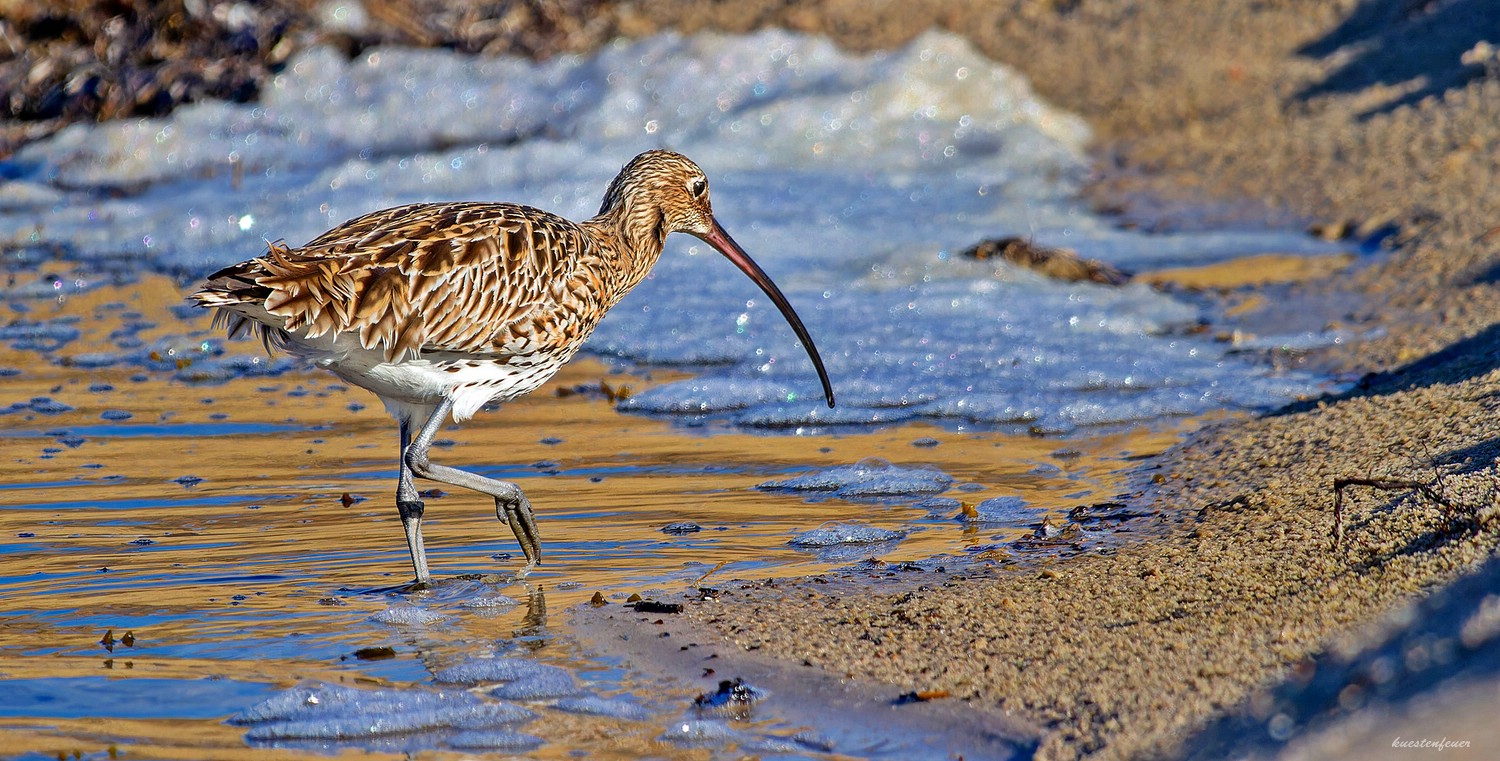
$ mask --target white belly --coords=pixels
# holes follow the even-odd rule
[[[420,425],[443,398],[453,398],[453,422],[466,421],[487,403],[507,401],[533,391],[547,381],[569,357],[556,357],[544,355],[512,356],[499,360],[467,355],[433,354],[417,359],[387,362],[382,352],[365,349],[352,334],[310,339],[289,335],[285,345],[289,352],[307,359],[351,384],[375,393],[394,417]]]

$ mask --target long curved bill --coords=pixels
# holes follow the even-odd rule
[[[833,409],[835,402],[835,395],[818,351],[810,335],[801,320],[779,288],[761,268],[729,235],[716,220],[711,220],[713,227],[709,233],[697,236],[716,249],[743,272],[773,301],[790,325],[805,348],[820,378],[828,406]]]

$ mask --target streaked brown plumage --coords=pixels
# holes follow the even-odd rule
[[[684,156],[666,151],[648,151],[626,165],[609,186],[598,216],[579,224],[525,205],[474,202],[414,204],[374,212],[342,224],[297,249],[274,243],[266,255],[215,272],[194,296],[199,305],[216,309],[216,321],[228,326],[231,337],[254,331],[269,345],[284,348],[379,396],[399,423],[402,453],[397,499],[418,582],[430,580],[419,526],[424,509],[412,483],[414,475],[476,490],[495,497],[498,516],[511,525],[532,569],[540,559],[540,546],[529,504],[517,486],[428,462],[431,438],[449,416],[461,423],[488,402],[506,401],[536,389],[577,352],[607,311],[644,278],[660,257],[667,234],[686,231],[714,246],[761,287],[789,320],[816,367],[830,406],[834,405],[831,385],[809,334],[778,288],[713,219],[704,172]]]

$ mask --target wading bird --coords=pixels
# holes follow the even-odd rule
[[[456,423],[465,421],[488,403],[507,401],[535,390],[573,357],[607,312],[647,275],[660,257],[668,233],[689,232],[718,250],[761,288],[789,322],[817,370],[830,408],[835,396],[820,357],[804,325],[774,282],[719,225],[712,213],[706,176],[696,164],[680,154],[656,149],[634,157],[609,184],[598,216],[578,224],[533,207],[503,203],[464,202],[411,204],[370,213],[344,223],[297,249],[273,243],[265,255],[214,272],[193,296],[198,305],[216,310],[215,326],[227,328],[231,338],[254,332],[271,348],[281,348],[377,395],[398,423],[401,454],[396,500],[418,583],[431,581],[420,527],[425,508],[414,486],[414,476],[469,489],[494,497],[497,517],[511,527],[527,560],[523,574],[540,562],[540,542],[531,505],[517,485],[429,461],[433,437],[449,417]]]

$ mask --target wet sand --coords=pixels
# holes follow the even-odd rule
[[[1040,758],[1151,758],[1196,747],[1192,732],[1227,711],[1242,717],[1238,742],[1273,753],[1284,739],[1340,721],[1371,733],[1364,748],[1386,749],[1397,732],[1357,721],[1364,711],[1403,715],[1416,698],[1441,692],[1474,653],[1500,647],[1489,628],[1467,641],[1435,636],[1424,646],[1451,657],[1404,658],[1376,682],[1323,653],[1335,643],[1352,652],[1393,635],[1373,623],[1489,562],[1498,541],[1492,521],[1500,437],[1494,398],[1500,295],[1493,263],[1500,240],[1500,81],[1460,62],[1461,54],[1497,31],[1500,20],[1484,3],[1131,2],[866,5],[832,0],[811,6],[729,12],[683,2],[643,8],[642,32],[660,25],[737,30],[772,23],[826,33],[861,50],[898,44],[932,22],[967,35],[986,53],[1023,71],[1043,96],[1084,115],[1098,130],[1096,200],[1133,222],[1167,227],[1207,218],[1324,225],[1390,249],[1351,270],[1277,292],[1263,310],[1337,308],[1325,318],[1372,334],[1369,338],[1298,360],[1365,377],[1349,392],[1247,421],[1209,427],[1148,468],[1161,484],[1144,501],[1171,524],[1162,539],[965,580],[933,579],[914,593],[830,594],[817,582],[750,584],[689,607],[686,615],[708,635],[799,665],[886,683],[893,693],[941,688],[974,705],[1006,711],[1046,727]],[[1458,508],[1446,511],[1410,491],[1350,490],[1348,543],[1331,546],[1334,477],[1406,478],[1435,488]],[[1290,676],[1290,709],[1272,712],[1250,697]],[[1319,669],[1337,686],[1322,702],[1295,689]],[[1428,723],[1425,732],[1454,739],[1481,726]],[[1491,757],[1497,749],[1474,742],[1444,757]],[[1481,592],[1452,615],[1474,616]]]
[[[1493,393],[1500,333],[1491,326],[1500,298],[1494,267],[1500,220],[1500,81],[1459,60],[1478,41],[1500,35],[1494,13],[1480,0],[1422,4],[1402,2],[1043,2],[887,4],[831,0],[817,4],[743,3],[733,8],[665,1],[600,11],[623,33],[646,34],[661,28],[743,30],[772,23],[827,34],[846,46],[865,50],[900,44],[933,23],[966,34],[986,53],[1023,71],[1044,96],[1083,115],[1099,130],[1094,198],[1130,223],[1166,227],[1208,219],[1323,225],[1390,250],[1331,276],[1282,288],[1261,312],[1297,307],[1371,335],[1364,340],[1296,359],[1364,378],[1347,393],[1253,419],[1210,426],[1146,468],[1160,482],[1141,502],[1165,521],[1162,538],[1027,566],[930,578],[915,589],[854,595],[831,593],[817,580],[722,586],[716,600],[689,604],[685,616],[704,638],[804,667],[889,685],[893,694],[930,689],[1044,727],[1040,758],[1150,758],[1194,749],[1193,732],[1228,713],[1242,722],[1227,742],[1259,742],[1266,753],[1307,730],[1384,711],[1402,716],[1415,697],[1437,694],[1479,653],[1496,649],[1495,629],[1477,625],[1469,638],[1435,634],[1372,681],[1335,654],[1413,634],[1421,618],[1375,624],[1492,560],[1500,430]],[[1446,511],[1410,491],[1350,491],[1347,544],[1331,546],[1332,478],[1349,476],[1407,479],[1434,487],[1460,509]],[[1475,733],[1472,747],[1446,750],[1444,758],[1490,757],[1476,729],[1418,722],[1417,733]],[[1483,588],[1447,613],[1479,622]],[[1385,751],[1395,733],[1365,723],[1370,747]],[[1332,681],[1334,697],[1320,702],[1301,686]],[[1254,697],[1289,678],[1277,701]]]

